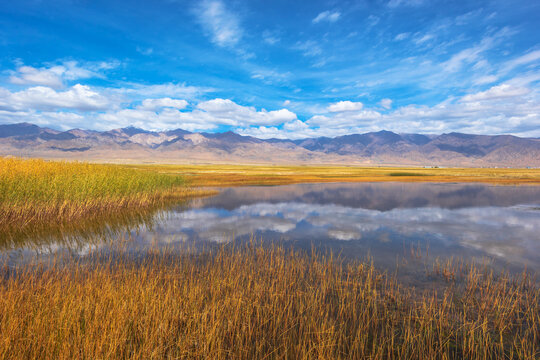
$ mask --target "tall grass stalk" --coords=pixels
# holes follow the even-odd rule
[[[157,172],[131,169],[115,165],[105,165],[71,162],[53,162],[35,159],[27,160],[12,158],[0,158],[0,233],[14,228],[19,229],[44,224],[68,223],[91,217],[117,213],[129,209],[151,207],[168,200],[179,199],[192,195],[194,191],[186,186],[182,177],[162,174]]]
[[[515,277],[482,272],[472,266],[467,267],[462,282],[449,281],[445,288],[421,293],[376,270],[372,264],[357,262],[344,263],[330,255],[308,254],[277,246],[264,248],[252,244],[247,246],[225,247],[197,255],[185,255],[165,250],[149,250],[134,261],[126,253],[94,254],[79,261],[67,262],[59,261],[51,265],[27,265],[15,270],[5,267],[0,272],[0,358],[53,358],[57,359],[158,358],[263,359],[279,358],[302,359],[464,359],[537,359],[539,355],[539,310],[540,292],[534,279],[526,274]]]

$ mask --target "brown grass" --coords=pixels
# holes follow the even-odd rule
[[[537,359],[539,355],[540,292],[534,279],[525,273],[521,276],[496,275],[468,266],[461,282],[449,280],[443,289],[420,293],[375,270],[373,265],[359,262],[343,263],[331,256],[288,251],[280,247],[266,248],[249,245],[241,248],[223,248],[200,255],[180,255],[176,252],[151,250],[134,262],[124,253],[112,255],[93,255],[78,262],[58,262],[50,266],[27,265],[14,271],[5,266],[0,272],[0,358],[97,359],[121,358],[268,359],[280,358],[364,359]]]

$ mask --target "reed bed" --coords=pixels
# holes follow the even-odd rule
[[[197,192],[189,188],[182,177],[163,174],[153,171],[136,170],[115,165],[104,165],[74,162],[53,162],[36,159],[0,158],[0,233],[7,233],[11,229],[20,230],[25,227],[74,222],[96,216],[110,215],[126,210],[153,207],[169,200],[176,200],[185,198]]]
[[[135,258],[123,252],[103,254],[95,253],[79,260],[29,265],[14,269],[4,267],[0,272],[0,358],[108,359],[115,358],[308,359],[537,359],[539,355],[540,293],[534,278],[529,275],[513,276],[504,273],[496,275],[470,266],[466,267],[462,281],[448,280],[441,289],[421,292],[398,282],[394,277],[378,272],[372,264],[363,262],[343,262],[329,254],[306,253],[277,246],[263,247],[249,244],[240,246],[227,246],[197,254],[184,255],[168,250],[148,250]],[[456,271],[451,263],[435,268],[431,276],[444,276],[437,273]]]

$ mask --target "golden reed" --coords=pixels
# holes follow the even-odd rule
[[[111,215],[125,210],[154,207],[167,201],[183,199],[199,193],[187,187],[182,177],[163,174],[153,171],[137,170],[115,165],[106,165],[72,162],[55,162],[36,159],[0,158],[0,233],[31,226],[63,223],[67,223],[95,216]]]
[[[436,291],[421,292],[375,270],[373,265],[359,262],[342,262],[334,257],[287,250],[278,246],[264,248],[251,244],[246,246],[226,247],[196,255],[184,255],[168,250],[149,250],[134,260],[123,252],[106,255],[95,254],[77,261],[59,261],[46,265],[25,265],[15,270],[5,266],[0,274],[0,358],[13,359],[150,359],[154,358],[189,359],[538,359],[540,339],[539,290],[534,279],[525,273],[515,278],[506,274],[494,275],[471,266],[462,271],[462,282],[440,280],[445,285]],[[449,264],[439,273],[454,271]]]

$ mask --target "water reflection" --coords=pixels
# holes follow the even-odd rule
[[[172,212],[166,221],[158,225],[155,231],[140,233],[137,243],[142,244],[159,239],[168,244],[187,239],[210,242],[226,242],[232,239],[247,239],[254,235],[268,241],[277,240],[294,243],[295,247],[308,247],[314,244],[340,251],[346,256],[361,257],[369,253],[377,263],[387,266],[395,263],[397,255],[409,254],[411,246],[419,247],[434,257],[460,256],[470,259],[478,259],[486,256],[517,268],[540,269],[540,212],[534,204],[540,204],[540,187],[507,187],[472,184],[357,183],[353,184],[304,184],[273,187],[242,187],[225,189],[215,197],[193,200],[189,210]]]
[[[135,225],[127,224],[125,229],[116,233],[114,238],[130,238],[129,247],[135,249],[157,246],[182,246],[187,242],[198,244],[211,244],[227,242],[233,239],[242,241],[254,236],[269,241],[277,240],[299,247],[308,248],[312,245],[342,253],[345,257],[364,257],[369,253],[377,265],[391,269],[396,263],[396,257],[407,257],[412,247],[422,249],[424,260],[428,251],[429,258],[455,256],[472,261],[488,257],[503,266],[519,270],[525,266],[534,271],[540,271],[540,187],[510,187],[469,184],[381,183],[355,183],[351,184],[305,184],[270,187],[243,187],[223,189],[217,196],[193,200],[189,205],[158,212],[151,221],[139,222]],[[106,245],[107,234],[99,234],[98,238]],[[83,241],[79,250],[82,255],[88,242]],[[49,246],[58,246],[62,241],[49,241]],[[13,249],[3,255],[13,254]],[[18,249],[18,255],[25,250]]]

